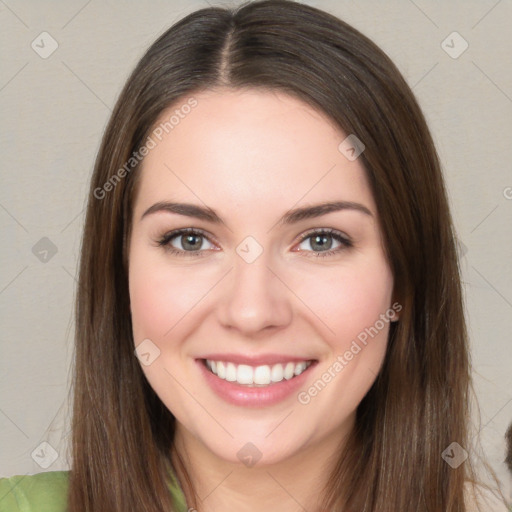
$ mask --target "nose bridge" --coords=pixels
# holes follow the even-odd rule
[[[233,261],[233,269],[223,290],[223,294],[218,309],[219,320],[224,326],[238,329],[247,333],[253,333],[269,327],[282,327],[291,321],[291,307],[289,293],[287,289],[274,274],[275,270],[271,270],[270,251],[258,250],[253,241],[249,240],[238,245]]]

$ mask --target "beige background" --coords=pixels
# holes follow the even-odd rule
[[[52,1],[0,0],[0,114],[2,119],[0,217],[3,241],[0,252],[1,352],[0,363],[0,476],[68,468],[65,451],[69,428],[66,401],[72,353],[74,276],[76,269],[88,180],[101,136],[115,100],[127,76],[150,43],[179,18],[208,4],[204,1]],[[413,0],[377,1],[326,1],[306,2],[332,12],[368,35],[390,55],[413,88],[428,119],[442,159],[456,227],[462,246],[462,262],[475,370],[475,384],[481,407],[481,435],[483,448],[504,483],[510,498],[511,479],[503,462],[505,446],[503,436],[512,415],[512,144],[512,2],[507,0],[455,1]],[[59,45],[45,60],[31,47],[32,41],[40,53],[51,49],[51,40],[40,33],[47,32]],[[44,469],[33,460],[44,451],[46,461],[57,460]],[[443,49],[443,45],[453,55],[470,46],[455,59]],[[449,36],[455,30],[463,37]]]

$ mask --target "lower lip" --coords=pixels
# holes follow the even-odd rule
[[[303,373],[289,380],[285,379],[278,383],[274,383],[264,387],[250,387],[239,384],[235,382],[230,382],[220,378],[207,369],[203,360],[196,360],[207,382],[213,391],[221,398],[229,403],[239,406],[258,407],[264,407],[276,404],[284,400],[294,393],[298,391],[308,377],[310,370],[316,365],[316,361],[311,364]]]

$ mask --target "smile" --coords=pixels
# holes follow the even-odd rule
[[[290,380],[300,375],[311,365],[312,361],[290,362],[282,364],[252,366],[244,364],[236,364],[232,362],[216,361],[205,358],[204,363],[209,371],[221,379],[227,381],[250,387],[263,387],[278,383],[284,380]]]

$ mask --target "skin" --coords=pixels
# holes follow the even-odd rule
[[[347,433],[353,428],[356,408],[375,380],[386,351],[389,323],[306,405],[299,403],[296,392],[278,404],[262,408],[235,406],[219,398],[207,385],[194,359],[211,352],[294,355],[318,361],[301,390],[306,390],[320,378],[366,327],[372,326],[393,304],[393,276],[385,257],[376,208],[360,158],[350,162],[337,148],[346,136],[328,117],[288,94],[252,89],[242,90],[218,89],[194,95],[199,104],[145,157],[133,210],[133,229],[129,245],[129,286],[135,346],[149,338],[161,353],[149,366],[141,366],[150,384],[177,420],[176,448],[184,458],[200,498],[199,511],[241,510],[248,511],[272,510],[278,502],[280,511],[316,510],[317,497]],[[343,199],[364,205],[372,215],[353,210],[336,211],[288,226],[277,222],[288,209]],[[157,243],[167,232],[186,227],[202,229],[209,237],[197,241],[203,255],[176,256]],[[213,209],[224,221],[224,225],[163,211],[141,216],[150,206],[161,201],[192,203]],[[301,235],[313,229],[337,229],[354,244],[346,248],[333,238],[326,239],[338,253],[323,257],[315,256],[323,250],[314,245],[314,236],[301,241]],[[253,237],[264,251],[253,263],[247,263],[235,250],[248,235]],[[249,441],[263,454],[257,464],[249,469],[241,463],[236,454]],[[170,243],[185,252],[186,240],[178,236]],[[162,113],[161,120],[167,120],[177,105]]]

